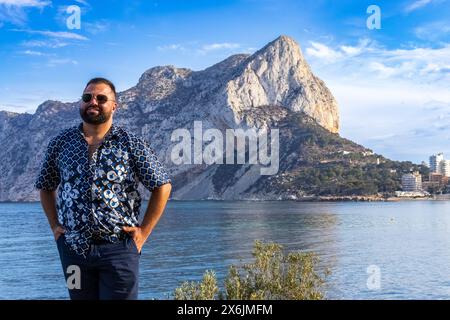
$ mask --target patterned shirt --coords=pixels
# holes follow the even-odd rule
[[[149,191],[162,185],[170,182],[168,175],[153,151],[145,141],[119,127],[113,125],[90,159],[87,142],[84,137],[81,124],[77,127],[69,128],[50,141],[40,173],[35,185],[37,189],[52,191],[58,189],[57,196],[57,203],[58,221],[66,230],[64,238],[66,243],[74,252],[85,257],[92,239],[103,240],[114,242],[124,237],[122,226],[138,226],[141,198],[137,188],[140,181]]]

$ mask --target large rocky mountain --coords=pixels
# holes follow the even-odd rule
[[[339,113],[336,101],[324,83],[313,74],[298,45],[292,38],[281,36],[252,55],[234,55],[202,71],[197,71],[171,66],[154,67],[143,73],[136,86],[118,94],[120,109],[115,115],[114,122],[146,138],[155,150],[173,178],[173,199],[296,199],[313,195],[342,193],[340,187],[345,183],[346,173],[332,174],[326,185],[336,187],[325,191],[318,182],[311,179],[311,174],[323,179],[323,172],[341,167],[356,166],[360,169],[388,161],[380,156],[373,155],[371,151],[339,136]],[[38,193],[33,188],[33,183],[38,172],[49,139],[65,128],[78,124],[80,120],[78,113],[79,102],[69,103],[46,101],[39,106],[34,114],[22,114],[0,111],[0,201],[15,201],[38,200]],[[260,165],[244,164],[174,164],[171,158],[173,143],[170,136],[175,129],[185,128],[193,132],[194,121],[202,121],[203,130],[213,128],[221,130],[242,128],[273,129],[279,129],[279,169],[276,175],[260,175]],[[383,186],[378,186],[374,192],[383,191]]]

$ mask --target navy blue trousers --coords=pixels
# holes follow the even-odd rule
[[[75,253],[65,244],[63,233],[57,240],[57,245],[71,300],[135,300],[138,296],[139,263],[140,255],[133,239],[128,236],[126,238],[115,243],[107,243],[91,244],[88,254],[86,258]]]

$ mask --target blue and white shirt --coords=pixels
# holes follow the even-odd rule
[[[81,125],[67,129],[50,141],[39,176],[35,184],[35,188],[51,191],[58,189],[57,196],[57,209],[59,222],[66,230],[64,237],[66,243],[74,252],[86,257],[92,238],[114,242],[123,237],[122,226],[138,226],[141,198],[137,189],[140,181],[149,191],[171,182],[168,175],[151,148],[145,141],[119,127],[113,125],[98,148],[90,158],[88,150],[88,145],[84,137]]]

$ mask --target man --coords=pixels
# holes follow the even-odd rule
[[[40,189],[40,199],[56,241],[71,299],[137,299],[138,291],[138,272],[141,249],[162,215],[171,191],[170,179],[149,145],[143,140],[121,128],[113,125],[113,115],[117,108],[115,87],[109,80],[102,78],[94,78],[88,82],[84,90],[79,111],[83,122],[78,126],[66,130],[50,141],[40,174],[35,184],[36,189]],[[152,194],[141,224],[138,220],[141,200],[137,187],[140,181]]]

